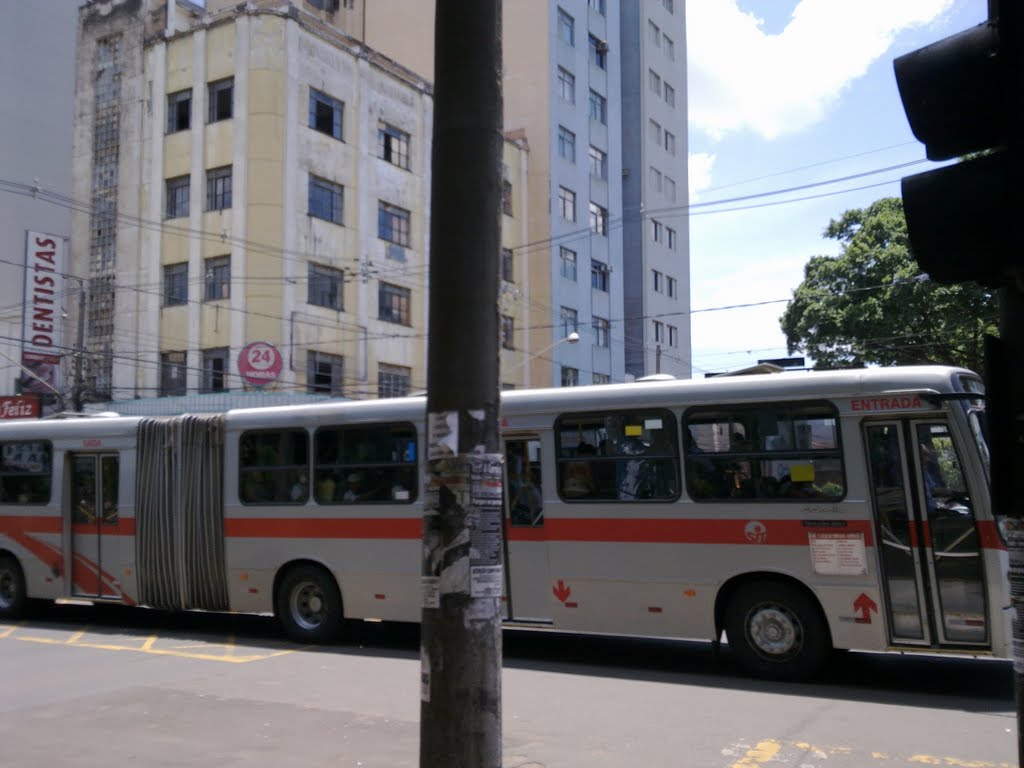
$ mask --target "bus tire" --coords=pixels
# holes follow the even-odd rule
[[[26,603],[26,587],[23,572],[18,562],[12,555],[0,555],[0,619],[15,619],[21,616],[24,611]]]
[[[741,668],[752,676],[786,681],[806,680],[818,673],[827,660],[832,646],[828,629],[815,602],[802,591],[791,585],[779,582],[746,583],[729,600],[724,623],[730,649]]]
[[[322,567],[310,564],[302,564],[289,569],[280,582],[276,596],[276,611],[287,635],[294,641],[306,643],[322,643],[335,638],[341,630],[342,609],[340,591],[332,576]]]

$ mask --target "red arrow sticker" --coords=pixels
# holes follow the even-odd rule
[[[568,598],[571,594],[571,588],[565,585],[563,580],[560,579],[555,587],[553,587],[553,594],[560,602],[565,603]]]
[[[871,623],[871,611],[877,612],[878,608],[876,603],[868,596],[862,592],[853,603],[854,611],[862,615],[854,618],[856,623]]]

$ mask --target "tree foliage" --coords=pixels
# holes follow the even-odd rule
[[[799,349],[815,360],[817,368],[859,367],[866,365],[950,364],[983,371],[983,335],[996,332],[997,310],[994,292],[974,283],[944,286],[933,282],[921,271],[910,252],[905,218],[900,198],[883,198],[863,209],[848,210],[837,220],[832,220],[822,234],[843,244],[839,256],[813,256],[805,267],[804,276],[780,321],[791,354]]]

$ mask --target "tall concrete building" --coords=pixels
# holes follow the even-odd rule
[[[18,0],[0,0],[0,69],[5,73],[0,79],[0,221],[0,395],[10,395],[21,389],[35,391],[57,401],[56,390],[65,395],[71,391],[67,377],[75,336],[65,334],[62,315],[70,302],[77,302],[77,287],[59,276],[68,270],[64,256],[66,239],[70,232],[71,162],[75,58],[74,53],[77,13],[73,3],[25,3]],[[38,367],[23,358],[23,342],[32,342],[32,312],[25,324],[25,306],[32,307],[32,296],[26,293],[26,257],[34,252],[51,253],[56,276],[46,275],[62,286],[50,294],[40,292],[40,300],[51,299],[51,304],[40,304],[40,323],[48,328],[46,335],[57,363]],[[54,247],[39,248],[26,237],[30,230],[55,241]],[[26,374],[26,368],[45,372],[46,386]],[[63,198],[62,202],[39,194],[38,190],[49,189]]]
[[[93,0],[81,8],[78,39],[73,197],[89,203],[74,215],[71,227],[72,270],[87,277],[85,389],[94,400],[258,389],[365,397],[397,395],[425,387],[432,121],[433,102],[430,81],[342,31],[342,26],[361,27],[363,11],[348,3],[253,0],[244,4],[209,1],[204,8],[181,0]],[[518,243],[525,233],[527,145],[521,138],[506,142],[506,237]],[[512,386],[523,386],[524,314],[506,298],[502,308],[509,340],[502,354]],[[521,265],[507,264],[509,295],[528,296],[528,282]]]
[[[529,263],[532,384],[598,383],[659,372],[690,376],[689,290],[685,36],[682,0],[518,0],[503,4],[503,67],[506,129],[522,131],[531,146],[529,238],[513,252]],[[338,12],[338,23],[359,23],[353,34],[431,79],[433,74],[433,0],[351,0],[352,9]],[[565,341],[574,329],[580,337],[576,344]]]

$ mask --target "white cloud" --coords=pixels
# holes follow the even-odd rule
[[[700,192],[711,186],[711,173],[715,158],[715,154],[703,153],[690,153],[688,159],[689,200],[692,202],[697,199]]]
[[[846,86],[866,73],[869,66],[887,51],[900,31],[930,22],[951,7],[953,0],[800,0],[786,28],[778,35],[766,34],[758,17],[740,10],[735,0],[687,0],[687,54],[689,78],[689,117],[691,124],[716,140],[733,131],[750,130],[768,139],[805,129],[821,119]]]

